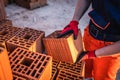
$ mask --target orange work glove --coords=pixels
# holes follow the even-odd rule
[[[73,33],[74,37],[74,39],[77,39],[78,33],[78,23],[79,25],[78,21],[72,20],[61,32],[58,36],[58,38],[59,38],[70,33]]]

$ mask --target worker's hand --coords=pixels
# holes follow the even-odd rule
[[[91,51],[82,52],[79,56],[77,60],[77,62],[87,59],[95,58],[96,57],[95,50]]]
[[[77,39],[78,33],[78,23],[79,25],[78,21],[77,21],[74,20],[70,22],[61,32],[58,36],[58,38],[59,38],[70,33],[73,33],[74,37],[74,39]]]

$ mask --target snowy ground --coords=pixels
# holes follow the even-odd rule
[[[18,6],[14,4],[8,5],[6,8],[7,15],[8,19],[12,20],[13,21],[13,25],[15,26],[25,28],[23,27],[28,27],[39,30],[45,31],[46,36],[47,35],[53,32],[53,31],[63,29],[63,27],[64,27],[71,21],[74,11],[75,5],[77,0],[48,0],[48,5],[43,7],[32,10],[29,10]],[[89,9],[85,15],[84,15],[80,21],[79,27],[81,30],[83,34],[83,31],[85,27],[86,26],[87,26],[89,20],[89,16],[88,18],[87,14],[90,9]],[[120,80],[120,70],[118,76],[117,74],[117,79],[115,80]]]

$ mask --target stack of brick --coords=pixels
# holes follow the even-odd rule
[[[6,15],[5,8],[3,0],[0,0],[0,21],[6,19]]]
[[[11,39],[7,41],[7,47],[9,52],[15,51],[13,50],[17,48],[17,47],[21,47],[25,49],[27,49],[34,52],[43,52],[44,48],[43,47],[42,40],[45,35],[46,34],[42,31],[40,31],[28,28],[26,28],[20,32],[15,36],[11,38]]]
[[[84,76],[85,78],[84,74],[85,70],[84,71],[85,67],[85,62],[83,61],[76,63],[77,64],[72,63],[68,63],[60,61],[60,62],[53,60],[52,63],[52,75],[51,80],[84,80]]]
[[[61,38],[57,38],[57,36],[60,32],[61,31],[56,31],[54,32],[43,39],[44,44],[46,51],[47,54],[53,57],[53,59],[60,61],[63,61],[72,63],[76,62],[78,55],[82,52],[83,48],[82,43],[82,39],[80,31],[79,32],[78,37],[75,41],[73,38],[73,34],[70,34],[65,36]]]
[[[47,4],[47,0],[15,0],[16,4],[23,7],[30,9],[32,9],[43,6]]]
[[[5,48],[6,46],[6,42],[14,36],[20,31],[23,29],[15,27],[14,27],[10,25],[6,25],[4,26],[0,26],[0,44],[4,45]]]
[[[7,19],[4,19],[0,21],[0,26],[8,26],[12,25],[12,21]]]
[[[5,46],[4,48],[1,44],[0,47],[0,80],[13,80],[12,71],[10,65],[10,63],[7,51],[5,48]]]
[[[51,57],[47,55],[35,52],[32,52],[28,50],[22,48],[18,48],[14,50],[9,56],[11,66],[13,74],[14,76],[15,74],[14,78],[22,78],[28,80],[50,80],[52,73],[51,74],[52,70],[52,57]]]

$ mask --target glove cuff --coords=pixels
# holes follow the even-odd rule
[[[69,23],[71,24],[78,25],[80,23],[78,21],[74,20],[73,20]]]

